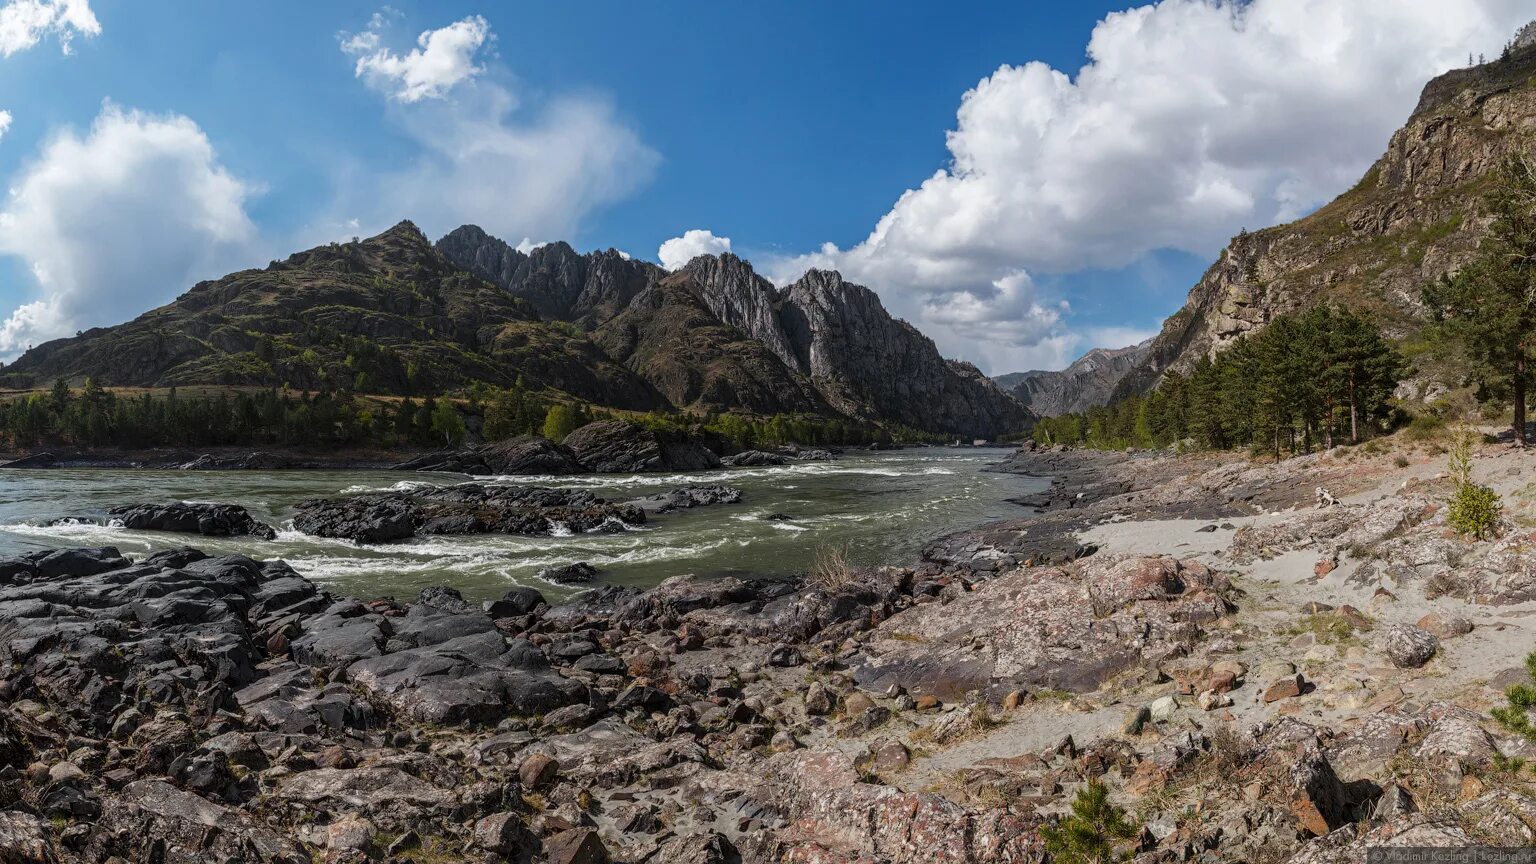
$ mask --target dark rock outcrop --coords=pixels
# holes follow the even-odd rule
[[[691,440],[666,440],[643,426],[623,420],[593,422],[573,432],[562,442],[582,465],[597,473],[665,471],[698,471],[716,468],[721,465],[719,457],[703,445]]]
[[[417,535],[457,535],[497,533],[537,536],[569,531],[623,530],[623,526],[645,522],[644,511],[632,505],[611,503],[587,491],[530,486],[492,486],[471,483],[454,486],[425,488],[406,493],[373,494],[331,499],[307,499],[297,505],[293,524],[302,533],[366,543],[382,543],[407,539]]]
[[[190,533],[208,536],[232,536],[247,535],[269,540],[277,538],[276,532],[272,527],[253,518],[245,508],[236,505],[175,502],[167,504],[143,504],[112,507],[107,512],[129,529]]]
[[[466,450],[427,454],[393,466],[391,470],[449,472],[477,475],[509,475],[563,476],[584,473],[587,469],[579,463],[569,449],[539,436],[525,436],[514,439],[490,443]]]

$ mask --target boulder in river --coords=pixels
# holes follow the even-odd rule
[[[247,535],[269,540],[277,538],[276,532],[271,526],[253,518],[245,508],[236,505],[174,502],[166,504],[143,504],[118,506],[109,509],[108,514],[122,522],[124,527],[135,530],[149,530],[197,534],[205,536],[238,536]]]
[[[44,452],[25,456],[4,462],[0,462],[0,468],[24,469],[54,468],[57,462],[57,457],[51,453]]]
[[[722,458],[722,464],[731,467],[757,467],[780,466],[787,464],[791,458],[784,455],[757,450],[748,450]]]
[[[456,472],[474,475],[538,475],[561,476],[585,473],[587,469],[580,464],[569,449],[540,436],[524,436],[518,438],[490,443],[466,450],[432,453],[393,466],[393,470]]]
[[[586,583],[592,581],[599,573],[597,568],[586,562],[578,562],[568,565],[546,568],[538,572],[537,578],[565,585]]]
[[[625,420],[611,420],[592,423],[575,430],[562,442],[585,467],[598,473],[664,471],[701,471],[720,467],[721,461],[718,456],[698,442],[689,439],[665,440],[646,427]]]
[[[649,495],[632,502],[650,513],[666,513],[678,510],[710,505],[739,503],[742,499],[742,492],[736,488],[717,484],[680,487],[668,492]]]
[[[333,499],[308,499],[297,504],[294,527],[307,534],[371,543],[398,541],[419,535],[462,535],[496,533],[535,536],[619,529],[646,521],[644,511],[630,504],[614,504],[587,491],[531,486],[501,486],[467,483],[454,486],[424,488],[408,493],[375,494]]]

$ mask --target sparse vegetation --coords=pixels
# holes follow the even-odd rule
[[[1499,724],[1531,741],[1536,743],[1536,727],[1531,722],[1530,711],[1536,707],[1536,650],[1525,657],[1525,665],[1532,682],[1512,685],[1505,690],[1507,705],[1493,708],[1490,713]]]
[[[852,584],[855,580],[855,574],[848,558],[848,546],[844,544],[828,544],[818,545],[807,579],[809,583],[823,590],[834,590]]]
[[[1118,846],[1136,836],[1139,827],[1126,815],[1125,811],[1109,801],[1107,786],[1097,779],[1090,779],[1074,798],[1069,816],[1042,827],[1041,832],[1048,853],[1056,864],[1106,864],[1130,858]]]

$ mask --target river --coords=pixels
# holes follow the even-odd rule
[[[847,545],[850,560],[863,564],[914,563],[925,543],[948,533],[1028,512],[1004,499],[1044,490],[1047,480],[981,470],[1004,456],[1001,449],[925,448],[886,452],[851,452],[835,461],[669,475],[655,474],[476,478],[483,481],[585,488],[614,500],[625,500],[687,484],[723,483],[743,490],[743,501],[655,517],[646,526],[622,533],[547,537],[488,535],[420,538],[406,543],[367,545],[307,536],[291,529],[292,506],[303,498],[372,491],[407,490],[414,484],[464,482],[463,476],[379,471],[190,471],[70,469],[0,471],[0,556],[53,546],[114,545],[128,555],[191,544],[212,554],[244,554],[259,559],[282,558],[305,575],[345,596],[412,598],[423,585],[452,585],[471,598],[493,597],[516,585],[534,585],[553,599],[576,591],[535,578],[541,568],[584,560],[602,569],[604,581],[647,586],[674,575],[789,575],[807,569],[820,545]],[[240,504],[279,529],[279,539],[219,538],[129,530],[106,523],[105,510],[113,505],[176,500]],[[63,517],[87,517],[79,524],[45,525]],[[788,515],[786,522],[766,519],[771,513]]]

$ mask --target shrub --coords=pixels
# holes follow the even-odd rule
[[[1451,500],[1448,512],[1448,521],[1458,532],[1478,540],[1485,540],[1493,536],[1501,508],[1500,496],[1489,487],[1476,484],[1467,484],[1459,487]]]
[[[1109,801],[1107,787],[1097,779],[1092,779],[1075,795],[1070,815],[1042,828],[1041,833],[1051,860],[1057,864],[1106,864],[1129,857],[1115,849],[1117,842],[1129,840],[1137,835],[1139,828],[1122,810]]]
[[[852,583],[854,579],[854,572],[848,560],[848,548],[846,544],[824,544],[817,547],[814,560],[808,576],[808,581],[813,585],[825,590],[833,590]]]
[[[1505,690],[1507,706],[1494,708],[1490,713],[1496,721],[1509,730],[1521,735],[1530,741],[1536,742],[1536,728],[1531,725],[1529,710],[1536,707],[1536,684],[1513,684]],[[1529,676],[1536,682],[1536,652],[1532,652],[1525,658],[1525,665]]]
[[[1471,476],[1471,454],[1475,433],[1470,427],[1462,426],[1455,431],[1449,459],[1449,472],[1456,489],[1449,503],[1447,515],[1449,524],[1460,533],[1478,540],[1485,540],[1493,535],[1501,509],[1501,501],[1496,492],[1490,488],[1473,482]]]

